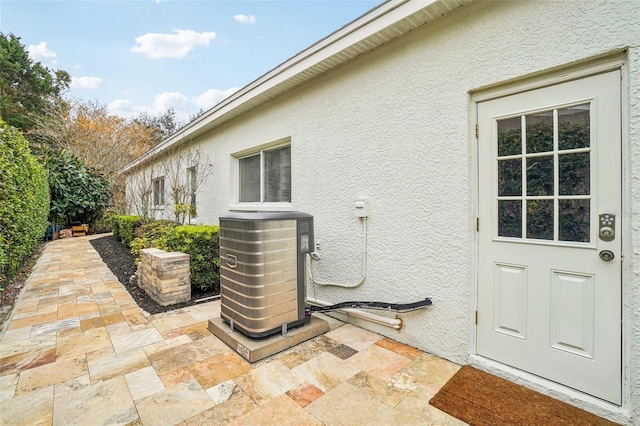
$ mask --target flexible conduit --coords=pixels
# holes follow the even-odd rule
[[[391,318],[349,308],[345,308],[337,311],[345,314],[351,316],[389,327],[398,330],[402,328],[402,320],[398,318]],[[333,304],[331,303],[314,298],[308,297],[307,302],[314,305],[321,306],[329,306]]]
[[[311,253],[308,257],[308,264],[309,276],[312,282],[319,285],[326,286],[332,286],[346,288],[355,288],[363,284],[365,280],[366,276],[367,254],[367,217],[365,216],[361,218],[363,223],[363,249],[362,270],[361,279],[357,283],[353,284],[347,284],[337,283],[318,281],[314,278],[312,270],[312,265],[311,261],[315,261],[320,260],[320,256],[317,252]]]

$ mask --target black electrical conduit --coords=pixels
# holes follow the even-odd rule
[[[312,312],[321,312],[319,313],[349,308],[357,309],[358,308],[404,312],[409,312],[425,308],[433,304],[432,299],[430,298],[426,298],[417,302],[403,304],[401,303],[376,302],[366,301],[349,301],[327,306],[309,306],[309,310]]]

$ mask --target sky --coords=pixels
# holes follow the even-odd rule
[[[67,71],[73,78],[67,97],[105,104],[110,113],[132,119],[142,113],[157,117],[172,107],[181,121],[185,122],[201,110],[206,110],[308,47],[382,3],[382,0],[262,0],[256,1],[232,0],[0,0],[0,32],[17,36],[28,51],[31,59],[50,68]]]

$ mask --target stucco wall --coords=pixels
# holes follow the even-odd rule
[[[628,388],[636,418],[640,416],[640,247],[640,77],[638,2],[477,2],[323,76],[227,124],[197,142],[214,161],[215,171],[204,192],[198,196],[199,222],[216,223],[234,202],[232,154],[284,138],[292,139],[292,209],[314,214],[316,235],[323,260],[313,269],[318,280],[354,283],[360,279],[363,225],[354,213],[354,199],[367,195],[372,210],[368,221],[368,263],[366,283],[355,289],[309,287],[309,295],[332,302],[348,300],[415,301],[430,295],[435,301],[431,309],[401,315],[405,326],[399,331],[366,323],[358,324],[457,363],[466,363],[473,350],[472,338],[475,282],[475,138],[469,132],[476,120],[468,91],[630,46],[627,73],[629,103],[625,152],[625,202],[627,226],[626,245],[630,252],[625,258],[625,313],[632,321],[626,326]]]

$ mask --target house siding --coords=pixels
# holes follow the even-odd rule
[[[640,417],[640,33],[637,1],[595,2],[572,1],[475,2],[266,103],[196,139],[191,146],[201,147],[213,161],[215,171],[198,197],[198,222],[215,224],[235,203],[233,154],[290,137],[292,152],[292,209],[313,214],[322,260],[313,267],[317,279],[348,284],[358,282],[361,274],[363,225],[354,212],[354,199],[367,196],[372,210],[368,219],[367,279],[359,288],[309,287],[308,294],[327,301],[366,300],[409,302],[432,296],[435,305],[428,309],[400,315],[404,328],[396,330],[352,319],[356,324],[463,365],[474,352],[473,324],[475,281],[476,155],[472,90],[628,48],[624,76],[623,148],[625,223],[624,303],[625,307],[625,407],[636,420]]]

